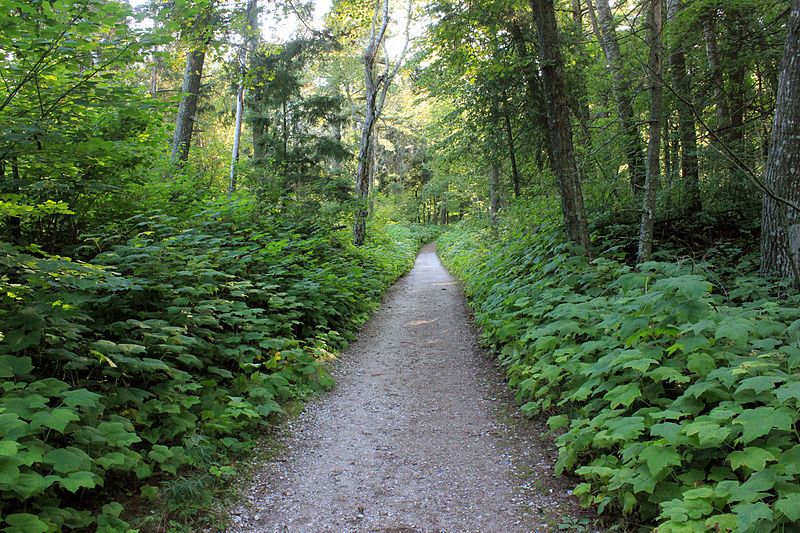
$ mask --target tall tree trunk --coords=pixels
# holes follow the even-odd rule
[[[255,47],[256,32],[258,31],[257,22],[257,0],[248,0],[247,9],[248,26],[245,32],[243,45],[239,55],[240,79],[236,97],[235,125],[233,139],[233,144],[229,179],[228,196],[230,197],[236,189],[236,165],[239,159],[239,154],[243,115],[244,111],[246,74],[246,62],[248,53],[253,54]]]
[[[724,81],[721,60],[719,52],[717,39],[715,13],[710,12],[702,17],[703,33],[705,44],[707,60],[713,92],[716,120],[715,132],[719,138],[724,138],[726,130],[730,126],[729,122],[730,114],[724,87]]]
[[[728,97],[728,106],[730,114],[728,121],[729,129],[726,133],[725,139],[729,147],[744,156],[751,155],[746,152],[745,135],[745,114],[747,106],[746,98],[747,88],[747,76],[746,61],[731,52],[725,59],[725,63],[730,67],[728,71],[729,88],[726,93]],[[726,30],[732,38],[733,50],[737,50],[741,47],[747,46],[747,22],[741,12],[735,9],[729,9],[730,21]],[[732,162],[729,168],[732,187],[741,187],[747,179],[740,166]]]
[[[631,91],[631,81],[625,73],[617,37],[614,18],[608,0],[597,0],[597,10],[600,34],[597,36],[607,61],[607,65],[612,77],[613,92],[621,125],[632,190],[636,192],[641,191],[645,178],[645,165],[640,134],[634,115],[633,106],[634,97]]]
[[[681,151],[681,175],[684,194],[684,202],[687,212],[694,213],[701,211],[702,205],[700,196],[699,179],[698,153],[695,121],[693,111],[687,103],[692,101],[691,90],[686,66],[684,50],[681,43],[673,43],[669,59],[669,63],[676,91],[680,97],[675,99],[678,116],[678,126]],[[667,19],[671,20],[676,16],[680,9],[681,0],[667,0]]]
[[[587,256],[591,255],[590,239],[576,160],[574,152],[572,130],[566,98],[565,82],[563,76],[563,61],[560,49],[557,24],[555,15],[554,0],[530,0],[537,27],[541,70],[548,124],[550,156],[554,172],[557,177],[566,231],[569,239],[583,248],[584,252]]]
[[[497,217],[500,207],[500,166],[499,161],[493,159],[490,166],[489,183],[489,195],[490,219],[492,223],[496,222]]]
[[[151,65],[150,80],[149,92],[152,98],[156,98],[158,94],[158,74],[162,63],[162,59],[160,55],[156,55],[153,59],[153,64]]]
[[[522,28],[518,23],[512,23],[508,28],[517,53],[522,62],[521,72],[525,80],[526,88],[526,103],[533,120],[534,128],[541,137],[543,145],[547,143],[548,133],[548,127],[547,114],[540,102],[544,101],[542,83],[537,70],[534,66],[535,60],[529,52]],[[537,150],[537,162],[541,168],[541,150]]]
[[[503,105],[503,111],[504,125],[511,164],[512,176],[512,180],[514,192],[514,195],[517,199],[520,195],[520,178],[517,165],[515,143],[507,101],[505,101]]]
[[[244,83],[242,80],[237,91],[235,123],[230,171],[229,176],[228,197],[230,198],[236,189],[236,167],[239,157],[239,153],[242,124],[242,120],[244,101]]]
[[[174,161],[183,162],[187,161],[191,144],[199,97],[202,75],[206,52],[204,45],[196,47],[188,53],[182,87],[182,97],[180,102],[177,116],[172,148],[172,157]]]
[[[386,80],[382,77],[375,77],[375,65],[376,59],[387,30],[389,19],[389,5],[388,0],[383,0],[380,15],[377,6],[369,41],[366,47],[363,58],[365,82],[365,110],[360,139],[355,182],[356,186],[356,197],[358,204],[354,219],[353,234],[353,243],[357,246],[363,245],[366,237],[366,222],[368,214],[368,205],[370,186],[371,159],[373,138],[373,128],[378,117],[377,108],[377,100],[381,86]]]
[[[9,181],[6,176],[6,160],[0,160],[0,187],[4,193],[18,194],[21,187],[21,179],[17,155],[12,155],[8,162],[11,168],[11,178]],[[21,218],[17,216],[8,216],[6,219],[6,225],[11,243],[18,244],[21,242]]]
[[[800,203],[800,120],[800,0],[793,0],[788,21],[788,32],[782,59],[773,126],[764,182],[775,194],[796,204]],[[761,247],[761,274],[774,275],[792,279],[797,285],[800,268],[800,213],[778,202],[767,194],[763,196]]]
[[[661,45],[662,17],[661,0],[650,0],[647,10],[647,39],[649,47],[648,74],[650,102],[649,111],[649,133],[647,157],[647,171],[644,192],[637,262],[649,261],[652,255],[656,200],[660,169],[659,155],[660,149],[661,123],[663,108],[662,57]]]
[[[575,109],[574,113],[584,138],[587,144],[591,144],[591,132],[589,128],[591,117],[589,106],[585,96],[586,92],[585,90],[586,84],[585,73],[591,64],[586,47],[583,23],[583,19],[582,4],[581,0],[571,0],[571,8],[574,34],[576,39],[575,44],[575,53],[577,57],[577,64],[573,73],[574,81],[578,91],[573,97],[574,101]]]

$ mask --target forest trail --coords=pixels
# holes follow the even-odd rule
[[[479,347],[460,286],[443,268],[431,244],[418,255],[414,269],[388,291],[382,306],[333,370],[338,383],[334,390],[310,404],[308,410],[290,424],[285,449],[276,460],[260,466],[242,504],[232,512],[232,532],[283,531],[555,531],[567,517],[579,515],[576,502],[567,494],[571,483],[551,474],[556,455],[551,444],[540,437],[546,430],[538,423],[522,419],[503,387],[500,374]]]

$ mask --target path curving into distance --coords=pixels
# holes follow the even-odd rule
[[[306,411],[289,425],[284,451],[275,459],[259,466],[243,502],[231,513],[232,532],[404,531],[553,531],[568,517],[579,516],[576,502],[567,494],[572,482],[552,476],[556,455],[541,424],[521,419],[503,387],[500,374],[478,345],[461,288],[442,266],[431,244],[420,252],[413,270],[389,290],[381,307],[335,366],[336,388],[311,403]]]

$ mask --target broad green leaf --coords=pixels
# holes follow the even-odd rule
[[[786,403],[790,399],[800,400],[800,381],[794,382],[785,384],[776,390],[776,395],[780,403]]]
[[[641,397],[641,391],[637,385],[633,384],[627,384],[625,385],[619,385],[607,393],[604,397],[605,399],[609,400],[611,409],[613,409],[619,406],[629,407],[637,398]]]
[[[715,332],[715,340],[727,339],[737,343],[742,343],[746,340],[748,335],[754,330],[755,326],[754,322],[749,319],[738,317],[725,317],[720,323]]]
[[[40,520],[38,516],[28,513],[17,513],[6,516],[5,521],[10,525],[4,531],[7,533],[46,533],[51,531],[51,526],[44,521]]]
[[[27,499],[43,493],[46,489],[55,483],[59,478],[53,475],[44,476],[36,472],[20,473],[14,484],[13,491],[20,495],[22,499]]]
[[[736,515],[737,525],[737,531],[742,533],[750,531],[757,531],[756,527],[759,522],[772,520],[773,516],[772,512],[768,505],[762,502],[756,502],[754,503],[744,503],[732,507],[732,511]]]
[[[783,408],[776,409],[772,407],[768,407],[764,406],[746,410],[736,417],[735,422],[743,427],[743,434],[741,438],[741,442],[748,443],[762,436],[766,435],[773,429],[789,430],[793,423],[793,417],[790,411]]]
[[[737,526],[735,514],[720,514],[709,517],[705,522],[705,525],[708,531],[731,532],[735,531]]]
[[[11,378],[15,376],[23,376],[32,372],[33,368],[31,357],[25,357],[9,355],[0,355],[0,378]]]
[[[557,430],[567,426],[569,423],[569,419],[567,415],[555,415],[548,418],[547,423],[548,427],[552,430]]]
[[[126,447],[141,441],[141,438],[133,432],[128,431],[121,422],[102,422],[96,427],[100,433],[106,440],[109,445],[120,447]]]
[[[747,447],[743,450],[735,451],[729,454],[727,459],[733,469],[738,469],[745,466],[753,470],[762,470],[765,466],[767,462],[776,460],[775,456],[770,452],[758,447]]]
[[[66,448],[57,448],[50,451],[44,455],[43,462],[52,465],[54,471],[61,473],[68,473],[83,470],[88,470],[91,466],[92,462],[92,458],[79,448],[71,446]]]
[[[87,471],[71,472],[66,478],[60,478],[59,483],[62,487],[70,492],[74,493],[81,488],[93,488],[97,486],[99,479],[95,474]]]
[[[18,442],[10,440],[0,440],[0,456],[9,457],[13,457],[17,455],[20,445]]]
[[[75,407],[79,406],[92,408],[98,406],[102,397],[101,395],[93,392],[91,392],[84,388],[73,390],[63,392],[61,395],[64,400],[65,405],[69,407]]]
[[[774,506],[777,510],[784,514],[790,521],[795,522],[800,521],[800,494],[796,493],[782,498],[777,501]]]
[[[58,408],[50,410],[36,412],[31,419],[30,426],[34,429],[42,427],[56,430],[63,433],[67,425],[71,422],[77,421],[81,418],[73,409],[63,408]]]
[[[681,464],[681,458],[677,451],[672,448],[667,448],[659,446],[647,446],[641,453],[639,457],[645,461],[652,476],[657,476],[669,466],[677,466]]]

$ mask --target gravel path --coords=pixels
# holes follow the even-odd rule
[[[552,468],[556,456],[541,424],[521,419],[503,387],[500,375],[479,346],[460,287],[442,266],[431,244],[421,251],[413,270],[389,290],[379,311],[333,369],[338,385],[289,424],[284,452],[277,459],[260,466],[242,504],[231,513],[232,528],[234,532],[316,531],[553,531],[569,517],[580,517],[576,502],[568,495],[570,481],[553,477]]]

